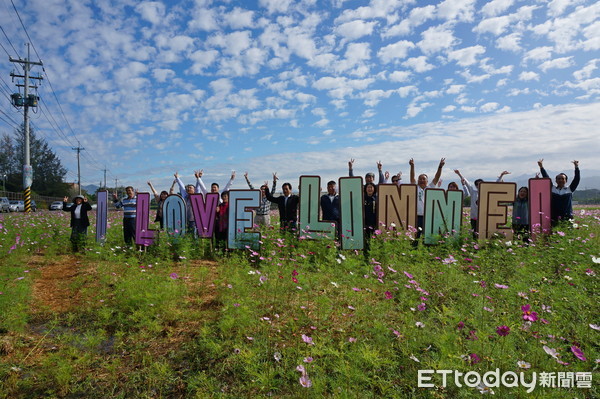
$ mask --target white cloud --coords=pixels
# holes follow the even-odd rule
[[[218,51],[213,49],[205,51],[201,50],[196,51],[188,57],[193,61],[193,65],[190,67],[189,72],[193,74],[203,74],[206,68],[208,68],[215,63],[219,55]]]
[[[292,0],[259,0],[259,6],[266,8],[269,14],[279,13],[283,14],[287,13],[289,8],[292,3]]]
[[[416,44],[425,54],[432,54],[440,51],[449,49],[458,42],[454,36],[453,32],[449,27],[442,25],[438,25],[429,28],[421,34],[422,40]]]
[[[155,79],[159,82],[163,83],[177,75],[176,74],[174,70],[168,69],[157,68],[152,71],[152,73]]]
[[[488,17],[492,17],[498,15],[503,12],[507,10],[514,4],[514,0],[492,0],[484,5],[481,9],[482,14]]]
[[[219,24],[217,20],[216,11],[215,9],[201,8],[195,8],[192,13],[192,19],[189,21],[188,26],[191,30],[212,31],[219,29]]]
[[[407,57],[409,51],[416,46],[412,42],[404,40],[402,40],[395,43],[382,47],[377,54],[383,63],[388,63],[394,60],[399,59],[403,59]]]
[[[473,20],[475,8],[475,0],[445,0],[437,6],[437,15],[440,17],[453,22],[469,22]]]
[[[462,92],[465,88],[466,87],[465,85],[453,84],[454,85],[450,85],[446,91],[447,94],[458,94]]]
[[[165,14],[165,6],[160,2],[142,2],[135,6],[136,12],[139,12],[143,19],[155,25],[162,24]]]
[[[410,71],[393,71],[395,72],[390,73],[389,78],[390,81],[395,82],[404,82],[408,80],[412,74]]]
[[[573,59],[572,55],[568,57],[564,57],[551,60],[545,62],[539,65],[540,69],[545,72],[549,69],[564,69],[570,67],[574,65]]]
[[[435,68],[435,67],[427,62],[427,58],[424,56],[418,56],[420,57],[410,58],[401,64],[414,70],[419,73],[426,72]]]
[[[596,59],[588,62],[583,68],[579,70],[574,72],[573,75],[574,76],[576,80],[582,80],[590,78],[592,74],[597,68],[598,59]]]
[[[252,28],[253,24],[254,12],[249,10],[245,10],[238,7],[236,7],[229,13],[224,14],[223,18],[226,24],[235,29]]]
[[[499,108],[499,104],[496,102],[489,102],[485,104],[484,103],[481,107],[480,105],[480,111],[485,113],[492,112],[498,109]]]
[[[531,71],[524,71],[519,74],[519,80],[522,81],[529,81],[534,80],[538,81],[539,79],[539,74],[536,73]]]
[[[382,36],[384,38],[407,35],[411,32],[412,29],[418,27],[428,20],[433,19],[435,16],[436,7],[432,5],[426,5],[428,6],[412,8],[408,17],[409,18],[401,19],[399,23],[383,31]]]
[[[452,51],[448,53],[448,58],[451,60],[456,61],[458,65],[463,66],[468,66],[473,64],[477,62],[477,56],[485,53],[486,49],[482,45],[473,46]]]
[[[496,47],[502,50],[516,52],[520,52],[521,48],[520,42],[523,36],[519,33],[511,33],[511,34],[501,37],[496,40]]]
[[[336,33],[342,36],[348,40],[355,40],[359,38],[364,36],[368,36],[372,34],[374,26],[376,25],[376,21],[367,22],[360,20],[353,20],[355,21],[346,22],[340,25],[335,28]]]
[[[442,109],[442,112],[446,113],[453,112],[455,109],[456,111],[456,106],[452,105],[448,105]]]

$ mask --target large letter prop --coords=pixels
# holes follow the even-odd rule
[[[229,190],[229,197],[228,235],[228,249],[244,249],[246,245],[256,250],[259,248],[260,233],[251,231],[254,225],[252,209],[260,207],[260,190]]]
[[[462,215],[462,191],[447,190],[430,188],[425,191],[424,224],[424,242],[427,244],[435,244],[439,241],[441,237],[450,232],[453,238],[458,238],[460,234]]]
[[[194,215],[198,236],[204,238],[211,238],[213,234],[216,216],[216,207],[218,206],[219,194],[217,193],[207,193],[205,202],[203,194],[194,194],[190,195],[192,208]]]
[[[149,228],[150,194],[148,193],[137,193],[136,210],[136,232],[135,241],[137,245],[149,246],[153,244],[157,231]]]
[[[378,221],[383,223],[388,229],[394,226],[398,229],[408,230],[410,226],[416,229],[417,223],[416,213],[417,211],[417,186],[413,184],[405,184],[398,186],[394,184],[381,184],[378,186],[377,207],[377,217]]]
[[[551,231],[551,189],[552,183],[549,178],[536,179],[532,178],[529,181],[529,217],[531,236],[534,241],[539,234],[549,234]]]
[[[108,191],[99,191],[97,194],[97,204],[96,227],[96,241],[102,244],[105,240],[107,229],[107,217],[108,195]]]
[[[320,177],[316,176],[300,176],[300,206],[299,227],[303,234],[312,239],[325,238],[334,239],[336,230],[334,221],[323,221],[319,219],[320,199]]]
[[[363,190],[362,177],[344,177],[339,179],[341,226],[341,239],[342,249],[363,249],[364,245],[364,239],[363,200]]]
[[[179,237],[185,235],[187,222],[186,213],[186,204],[182,197],[178,195],[169,195],[163,203],[163,225],[169,236],[174,237]]]
[[[512,204],[515,201],[516,183],[503,183],[481,182],[479,186],[478,234],[480,240],[485,240],[490,238],[497,233],[503,233],[507,239],[512,239],[513,233],[511,226],[506,226],[508,218],[508,204]]]

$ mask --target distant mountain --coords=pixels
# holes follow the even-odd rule
[[[93,194],[100,188],[98,187],[100,186],[91,184],[89,185],[83,185],[82,188],[84,190],[89,194]]]

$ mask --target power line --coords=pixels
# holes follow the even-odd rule
[[[17,9],[13,1],[14,0],[11,0],[14,10],[23,28],[25,33],[35,52],[39,60],[41,60],[41,58],[38,53],[34,45],[33,46],[33,42],[30,37]]]
[[[19,58],[21,58],[18,52],[14,46],[6,33],[1,25],[0,24],[0,29],[6,38],[8,42]],[[6,49],[5,50],[6,52]],[[8,52],[7,53],[8,55]],[[9,55],[10,57],[10,54]]]

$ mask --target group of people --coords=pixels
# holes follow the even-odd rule
[[[273,173],[272,187],[269,189],[267,180],[260,187],[260,206],[256,209],[255,221],[258,225],[267,226],[271,224],[270,217],[271,203],[277,204],[281,229],[292,232],[297,226],[298,207],[300,200],[299,196],[292,193],[292,184],[284,183],[281,188],[282,195],[274,196],[278,179],[277,173]],[[194,171],[195,183],[184,185],[178,173],[173,174],[175,178],[169,192],[163,190],[159,195],[150,181],[147,182],[155,197],[158,208],[155,219],[163,229],[163,203],[170,194],[174,194],[175,185],[179,186],[179,193],[187,205],[187,232],[196,232],[196,223],[191,203],[191,194],[207,195],[208,191],[202,179],[204,170]],[[580,176],[578,161],[574,160],[574,180],[567,186],[568,178],[565,173],[558,174],[555,178],[556,185],[552,187],[551,212],[552,223],[555,224],[562,220],[572,219],[572,196],[579,184]],[[415,177],[415,164],[413,159],[409,159],[410,173],[410,184],[417,184],[417,239],[421,236],[424,220],[425,190],[440,187],[445,158],[442,157],[431,183],[427,174],[423,173]],[[219,194],[220,198],[216,211],[215,240],[217,248],[226,248],[228,222],[229,192],[236,176],[233,171],[231,177],[222,190],[217,182],[210,185],[210,193]],[[80,195],[74,197],[72,206],[67,204],[68,197],[64,197],[63,210],[71,212],[72,241],[74,250],[78,250],[86,234],[89,223],[87,213],[91,208],[86,198]],[[135,242],[136,193],[133,187],[127,186],[125,198],[118,198],[117,194],[113,193],[113,201],[116,209],[123,208],[123,232],[125,244],[130,245]],[[375,174],[370,172],[365,175],[363,198],[365,235],[367,240],[377,228],[377,193],[378,185],[374,184]],[[529,228],[528,187],[520,187],[513,205],[513,230],[527,240]],[[334,180],[327,182],[327,192],[320,197],[320,202],[323,220],[340,222],[340,200],[337,190],[337,184]],[[472,184],[463,176],[459,170],[455,169],[463,187],[464,195],[470,197],[470,208],[471,226],[476,239],[479,185],[484,180],[478,179]],[[384,173],[382,163],[377,161],[379,180],[378,184],[403,184],[402,171],[390,177],[389,171]],[[549,178],[541,159],[538,163],[542,177]],[[349,176],[354,176],[354,158],[348,162]],[[447,185],[447,190],[460,190],[454,181]],[[254,189],[247,172],[243,175],[249,188]],[[501,182],[508,171],[502,171],[496,181]]]

